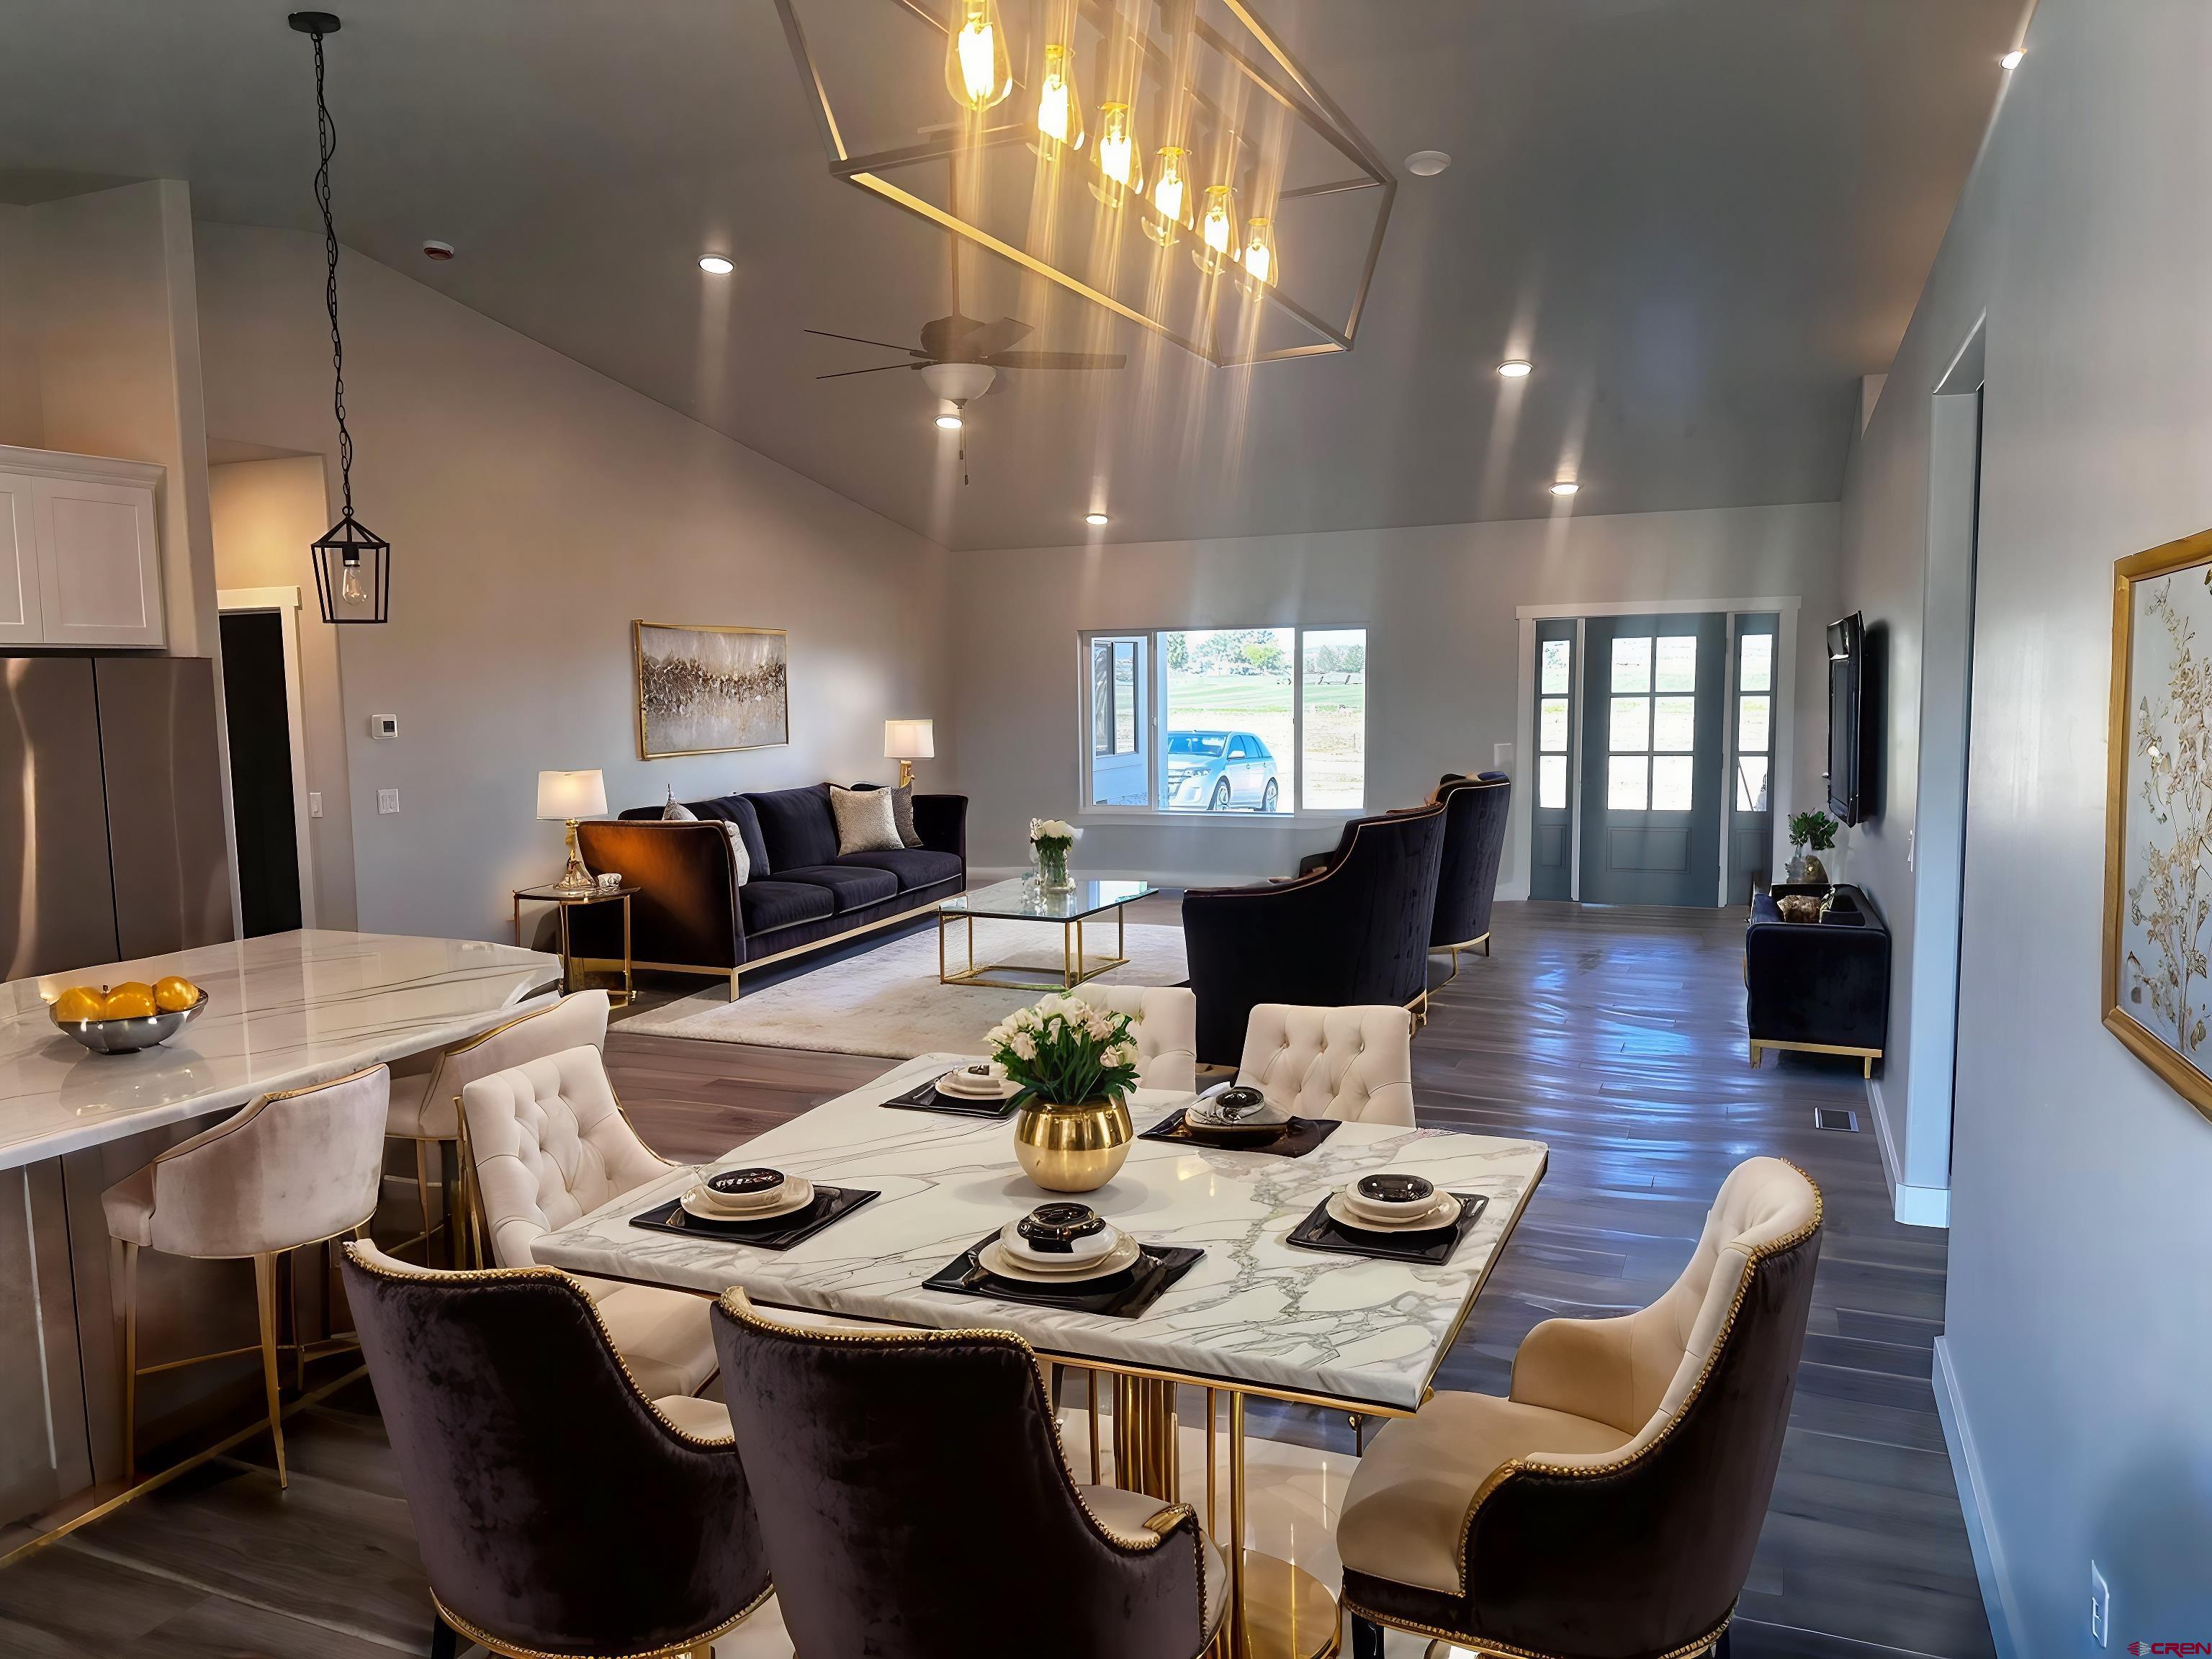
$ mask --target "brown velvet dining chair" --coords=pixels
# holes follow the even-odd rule
[[[726,1412],[715,1403],[681,1395],[650,1400],[617,1355],[587,1293],[566,1273],[544,1267],[449,1272],[404,1263],[359,1243],[347,1246],[343,1271],[436,1607],[433,1659],[453,1659],[459,1637],[507,1659],[711,1659],[712,1645],[771,1595],[767,1555]]]
[[[1018,1335],[992,1329],[894,1331],[813,1322],[800,1328],[763,1316],[735,1288],[716,1304],[714,1324],[733,1434],[757,1505],[785,1626],[799,1655],[878,1659],[974,1659],[977,1654],[1042,1654],[1058,1659],[1192,1659],[1212,1646],[1225,1611],[1225,1568],[1190,1506],[1111,1487],[1078,1485],[1067,1468],[1034,1352]]]
[[[1346,1609],[1354,1616],[1354,1659],[1379,1659],[1384,1626],[1478,1651],[1553,1659],[1668,1659],[1725,1649],[1726,1635],[1771,1497],[1810,1306],[1821,1231],[1821,1194],[1804,1172],[1780,1159],[1757,1157],[1739,1165],[1723,1183],[1687,1267],[1656,1303],[1620,1318],[1547,1320],[1532,1329],[1517,1351],[1508,1397],[1442,1392],[1377,1436],[1348,1486],[1337,1527]]]

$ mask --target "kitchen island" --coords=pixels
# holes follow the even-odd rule
[[[123,1484],[119,1340],[100,1193],[169,1146],[263,1092],[302,1086],[463,1041],[555,999],[560,963],[548,953],[479,942],[308,929],[0,985],[0,1556],[21,1535],[9,1523],[70,1510],[76,1496]],[[251,1342],[254,1319],[248,1263],[179,1261],[148,1253],[141,1266],[142,1364]],[[190,977],[209,997],[205,1011],[165,1045],[126,1056],[91,1054],[52,1024],[46,1006],[67,986],[154,980],[169,973]],[[227,1361],[148,1378],[141,1391],[141,1447],[193,1433],[258,1388],[252,1365]],[[303,1322],[323,1314],[320,1271],[301,1270],[296,1289]]]

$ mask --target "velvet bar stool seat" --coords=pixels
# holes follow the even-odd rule
[[[1115,1488],[1077,1486],[1067,1467],[1033,1352],[1019,1337],[1000,1331],[797,1328],[763,1316],[734,1288],[714,1308],[732,1431],[761,1520],[783,1620],[798,1654],[890,1659],[973,1659],[979,1654],[1053,1655],[1054,1659],[1193,1659],[1212,1644],[1225,1612],[1225,1568],[1190,1506]]]
[[[459,1097],[468,1081],[532,1059],[581,1045],[604,1049],[611,999],[604,989],[578,993],[449,1048],[394,1063],[386,1137],[412,1143],[422,1231],[389,1247],[395,1251],[420,1242],[427,1261],[434,1225],[430,1206],[431,1170],[434,1159],[443,1187],[448,1263],[460,1262],[460,1218],[473,1212],[467,1194],[470,1165],[463,1146]],[[471,1238],[467,1253],[471,1261],[482,1262],[481,1240]]]
[[[772,1591],[760,1529],[723,1408],[690,1397],[655,1398],[619,1358],[592,1298],[573,1278],[550,1267],[445,1272],[400,1262],[362,1243],[348,1245],[343,1271],[437,1611],[431,1654],[451,1659],[462,1637],[508,1659],[593,1655],[608,1659],[710,1659],[713,1643],[761,1605]]]
[[[1079,986],[1071,994],[1101,1010],[1135,1016],[1133,1031],[1138,1048],[1138,1082],[1139,1087],[1189,1093],[1196,1091],[1196,994],[1186,988],[1155,988],[1089,983]]]
[[[1337,1527],[1346,1609],[1355,1615],[1355,1659],[1380,1659],[1382,1625],[1480,1651],[1567,1659],[1655,1659],[1723,1644],[1771,1498],[1812,1295],[1821,1231],[1821,1194],[1808,1176],[1784,1160],[1759,1157],[1737,1166],[1723,1184],[1687,1267],[1656,1303],[1620,1318],[1547,1320],[1529,1332],[1516,1355],[1509,1397],[1439,1392],[1412,1419],[1383,1428],[1348,1485]]]
[[[137,1350],[137,1263],[142,1249],[198,1259],[249,1259],[253,1262],[264,1389],[280,1485],[289,1485],[281,1421],[277,1354],[276,1262],[288,1252],[365,1230],[377,1206],[389,1073],[380,1066],[331,1082],[258,1097],[225,1121],[172,1147],[101,1195],[105,1219],[119,1253],[125,1318],[124,1361],[126,1474],[135,1470],[137,1385],[148,1371],[252,1353],[246,1347],[141,1367]]]
[[[1257,1089],[1271,1102],[1297,1115],[1405,1127],[1414,1126],[1410,1046],[1413,1021],[1407,1009],[1394,1006],[1304,1006],[1261,1003],[1250,1010],[1237,1082]]]
[[[462,1091],[465,1130],[473,1170],[473,1188],[492,1258],[501,1267],[530,1267],[534,1240],[629,1192],[661,1179],[676,1168],[647,1148],[623,1113],[598,1048],[586,1044],[474,1079]],[[707,1300],[671,1289],[579,1278],[639,1386],[653,1397],[695,1395],[713,1377],[716,1364]]]

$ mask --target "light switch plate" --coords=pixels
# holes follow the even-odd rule
[[[2106,1581],[2094,1560],[2090,1565],[2092,1595],[2090,1614],[2090,1630],[2093,1639],[2101,1647],[2109,1646],[2110,1624],[2110,1593]]]
[[[380,788],[378,792],[378,811],[380,815],[392,815],[400,812],[399,791],[396,788]]]
[[[310,791],[307,796],[309,815],[312,819],[320,819],[324,815],[323,796],[320,792]]]

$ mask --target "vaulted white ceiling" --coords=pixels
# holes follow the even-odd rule
[[[1562,470],[1582,480],[1575,511],[1611,513],[1836,498],[1861,375],[1887,367],[1997,96],[2023,0],[1259,0],[1258,7],[1401,179],[1356,352],[1224,370],[1060,304],[1027,345],[1130,351],[1121,373],[1020,375],[971,409],[964,470],[915,374],[815,380],[884,356],[805,335],[807,326],[900,342],[952,307],[945,234],[830,177],[771,0],[338,0],[345,28],[329,45],[341,233],[349,245],[953,548],[1247,534],[1540,516]],[[309,229],[314,142],[307,40],[286,28],[283,0],[11,0],[0,68],[0,195],[19,199],[135,177],[187,179],[201,218]],[[1019,308],[1012,272],[975,252],[963,264],[962,310],[986,319]],[[1455,158],[1440,178],[1407,176],[1401,158],[1425,148]],[[729,251],[738,269],[717,280],[696,267],[702,250]],[[1510,354],[1538,366],[1516,388],[1492,371]],[[432,236],[460,250],[443,266],[417,251]],[[1113,514],[1103,533],[1081,524],[1094,505]]]

